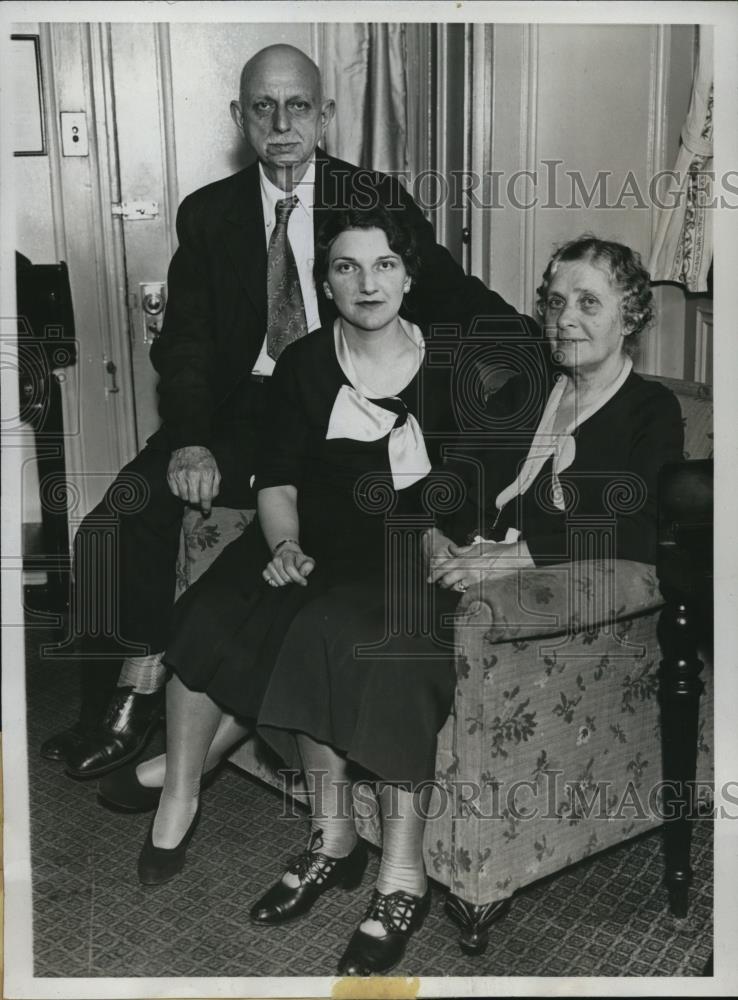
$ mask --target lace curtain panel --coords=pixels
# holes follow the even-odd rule
[[[713,27],[699,26],[699,51],[688,117],[681,131],[681,143],[670,188],[659,185],[662,202],[649,268],[652,280],[678,282],[691,292],[706,292],[708,274],[712,260],[712,210],[708,207],[713,199],[712,183],[708,175],[712,168],[713,144],[712,118],[713,98]]]

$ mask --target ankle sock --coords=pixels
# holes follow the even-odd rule
[[[384,784],[378,791],[382,815],[383,839],[382,856],[376,886],[379,892],[385,895],[401,890],[416,896],[423,896],[427,888],[427,880],[422,854],[423,837],[425,825],[425,815],[430,788],[426,786],[421,793],[410,792],[396,785]]]
[[[141,694],[152,694],[164,686],[166,679],[166,669],[161,662],[163,651],[145,656],[127,657],[123,662],[117,683],[117,687],[132,687],[135,692]]]
[[[322,846],[317,849],[330,857],[339,858],[347,856],[353,848],[357,840],[352,804],[351,783],[348,777],[346,760],[327,744],[322,744],[303,734],[297,734],[297,741],[303,763],[308,792],[311,799],[311,831],[321,830]]]
[[[310,843],[316,831],[320,833],[320,839],[316,844],[316,850],[332,858],[343,858],[349,855],[357,843],[357,837],[353,817],[346,820],[325,817],[321,820],[313,819],[311,825]]]

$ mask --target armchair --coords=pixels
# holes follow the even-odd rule
[[[488,926],[508,909],[515,890],[659,824],[663,819],[661,783],[663,776],[658,690],[661,655],[656,631],[663,602],[654,566],[621,561],[606,565],[586,562],[526,571],[468,591],[460,603],[456,627],[458,683],[453,710],[439,736],[435,782],[423,851],[429,875],[448,888],[447,912],[461,927],[460,946],[471,953],[485,950]],[[207,522],[191,511],[185,519],[178,571],[178,587],[189,586],[254,514],[216,508]],[[693,458],[709,452],[712,407],[709,387],[662,379],[679,397],[686,424],[686,449]],[[701,701],[698,729],[697,779],[712,778],[711,668],[708,662],[702,676],[706,692]],[[241,746],[231,760],[252,775],[280,787],[277,761],[257,737]],[[378,818],[363,796],[357,800],[357,826],[362,836],[376,844],[382,842]],[[298,799],[304,795],[299,785],[289,789]]]

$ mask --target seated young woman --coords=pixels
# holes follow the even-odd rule
[[[283,638],[297,612],[326,594],[360,592],[358,599],[384,615],[386,511],[403,524],[419,549],[428,520],[425,490],[439,459],[440,443],[453,433],[450,368],[425,365],[425,345],[419,329],[398,314],[418,267],[411,231],[401,228],[392,212],[380,209],[332,216],[316,242],[316,273],[339,314],[334,324],[291,345],[281,355],[272,378],[264,448],[257,479],[258,519],[176,603],[173,640],[163,660],[174,672],[167,688],[167,754],[114,772],[101,783],[101,795],[111,803],[158,807],[139,859],[139,879],[148,885],[164,883],[183,869],[187,846],[198,824],[201,788],[233,745],[249,731],[247,720],[256,718]],[[421,640],[420,667],[409,664],[405,673],[406,705],[423,718],[417,775],[431,778],[435,735],[448,714],[455,682],[450,645],[428,665],[422,657],[428,642]],[[306,884],[320,891],[302,893],[289,915],[302,911],[335,882],[357,882],[366,864],[366,849],[351,839],[334,838],[326,829],[322,842],[313,837],[307,856]],[[422,558],[404,559],[399,563],[416,571],[402,593],[429,592]],[[372,697],[384,702],[393,670],[383,664]],[[411,678],[420,668],[428,680],[421,706]],[[451,611],[458,595],[446,594],[437,603]],[[316,759],[333,752],[315,743]]]

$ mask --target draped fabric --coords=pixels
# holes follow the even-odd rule
[[[324,97],[336,99],[336,116],[326,134],[325,147],[327,152],[362,167],[388,172],[405,171],[407,167],[407,144],[405,27],[401,24],[372,23],[322,24],[319,60],[323,79]]]
[[[681,142],[671,186],[665,190],[660,186],[661,207],[649,267],[652,280],[678,282],[692,292],[708,291],[707,279],[712,259],[712,211],[709,207],[713,197],[713,185],[708,175],[712,168],[713,144],[712,118],[713,98],[713,27],[699,26],[699,52],[688,116],[681,132]]]

